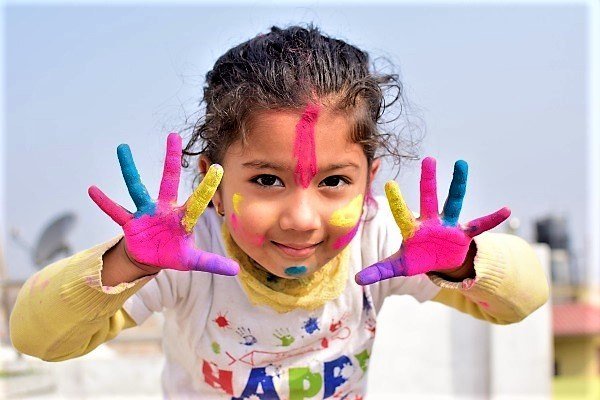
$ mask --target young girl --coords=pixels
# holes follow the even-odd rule
[[[45,360],[58,361],[84,355],[123,330],[138,325],[155,312],[165,312],[163,345],[166,358],[162,379],[166,398],[299,399],[338,398],[359,399],[366,393],[368,363],[375,334],[376,316],[387,296],[408,294],[420,301],[435,300],[487,321],[504,324],[519,321],[544,303],[548,295],[546,280],[531,248],[518,237],[483,232],[496,226],[509,216],[508,208],[463,225],[458,223],[467,177],[467,163],[457,161],[448,198],[439,214],[434,159],[426,158],[422,164],[420,218],[414,219],[394,182],[386,184],[386,197],[371,197],[371,186],[385,149],[400,154],[377,128],[384,108],[384,87],[397,84],[393,75],[381,75],[369,70],[368,54],[344,42],[324,36],[315,27],[281,29],[273,27],[270,33],[258,36],[226,52],[208,74],[204,94],[206,117],[198,123],[184,153],[189,157],[200,154],[198,166],[204,178],[186,203],[179,207],[177,197],[182,160],[182,139],[174,132],[168,136],[164,171],[157,200],[152,200],[140,179],[127,144],[117,147],[121,171],[138,211],[132,213],[113,202],[94,186],[88,190],[93,201],[122,228],[125,234],[48,266],[28,280],[22,289],[11,317],[11,337],[15,348]]]

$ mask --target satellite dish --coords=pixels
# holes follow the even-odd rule
[[[49,222],[42,231],[36,244],[33,249],[32,256],[35,266],[40,269],[61,255],[66,256],[71,254],[71,248],[66,242],[66,237],[72,230],[75,225],[76,219],[75,213],[68,212]]]

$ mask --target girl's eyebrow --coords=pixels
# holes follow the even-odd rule
[[[293,169],[281,164],[270,161],[258,160],[252,160],[242,164],[243,167],[259,169],[270,169],[280,171],[290,171]],[[357,169],[359,169],[358,165],[352,162],[347,162],[343,163],[335,163],[331,164],[325,168],[318,168],[321,173],[343,168],[350,167]]]
[[[290,169],[281,164],[269,161],[257,160],[253,160],[243,163],[242,166],[245,167],[259,169],[271,169],[280,171],[281,170],[288,170]]]
[[[331,164],[325,168],[319,169],[319,172],[329,172],[335,170],[344,168],[349,167],[356,169],[360,169],[358,165],[352,162],[347,162],[343,163],[335,163]]]

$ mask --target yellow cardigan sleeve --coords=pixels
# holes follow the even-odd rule
[[[48,361],[60,361],[84,355],[103,343],[115,337],[121,330],[137,325],[122,307],[125,301],[156,275],[147,276],[130,283],[122,283],[113,287],[101,286],[102,255],[120,240],[121,235],[97,246],[51,264],[29,278],[21,289],[10,317],[10,335],[13,346],[21,352]]]
[[[549,295],[549,285],[546,277],[535,253],[529,244],[519,237],[507,234],[485,233],[474,238],[477,250],[474,262],[476,276],[473,280],[469,279],[462,282],[449,282],[432,273],[429,274],[430,279],[443,289],[431,300],[442,303],[474,317],[498,324],[508,324],[520,321],[544,304],[547,300]]]

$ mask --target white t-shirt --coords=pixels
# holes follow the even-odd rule
[[[125,303],[125,309],[139,325],[154,312],[163,312],[165,317],[163,347],[166,359],[162,379],[164,394],[169,398],[235,399],[284,399],[359,398],[365,394],[367,369],[375,334],[376,316],[386,296],[393,294],[409,294],[421,302],[432,299],[440,289],[424,275],[386,280],[363,288],[354,282],[354,276],[358,271],[396,252],[401,242],[401,236],[385,198],[377,196],[378,210],[367,215],[350,244],[349,274],[346,288],[338,298],[313,311],[298,309],[281,314],[266,306],[255,306],[248,299],[238,278],[199,272],[162,271]],[[196,225],[198,248],[226,256],[221,233],[222,218],[211,209],[207,209]]]

